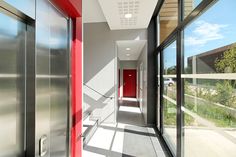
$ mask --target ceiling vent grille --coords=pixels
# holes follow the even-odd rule
[[[118,2],[118,10],[120,17],[120,23],[121,25],[126,27],[129,26],[135,26],[137,23],[137,19],[139,12],[140,3],[139,0],[122,0]],[[127,14],[131,14],[133,16],[129,18],[125,18],[126,13]]]

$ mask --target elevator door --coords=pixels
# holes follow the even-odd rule
[[[68,22],[66,18],[51,5],[51,17],[54,17],[50,21],[50,94],[50,152],[50,157],[66,157],[68,149],[68,111],[69,113],[68,107],[69,93],[68,86],[69,88],[68,69],[68,63],[69,65],[68,58],[69,58],[68,53]]]
[[[69,145],[69,125],[68,121],[69,113],[69,63],[68,38],[68,19],[64,16],[47,0],[39,0],[35,2],[37,7],[36,12],[36,82],[36,136],[35,157],[67,157]]]
[[[26,25],[22,22],[14,18],[3,13],[2,13],[0,9],[0,129],[0,157],[24,157],[24,144],[25,134],[24,136],[25,128],[25,66],[26,38]]]

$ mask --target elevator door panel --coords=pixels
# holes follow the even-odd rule
[[[26,38],[26,25],[20,21],[14,18],[4,14],[0,12],[0,126],[1,130],[0,135],[0,157],[22,157],[24,152],[24,148],[25,114],[25,54],[26,48],[25,44]]]
[[[68,146],[67,141],[68,129],[67,131],[68,117],[68,76],[68,29],[67,31],[68,26],[67,19],[58,12],[55,8],[51,6],[51,16],[52,18],[50,24],[50,73],[51,77],[50,82],[50,89],[51,93],[50,102],[50,143],[50,157],[66,157],[67,149]]]
[[[37,10],[36,17],[36,55],[36,66],[35,64],[36,72],[35,70],[36,76],[36,82],[35,93],[36,91],[35,99],[36,103],[35,106],[36,110],[35,117],[36,115],[35,130],[35,134],[36,138],[35,145],[35,157],[39,157],[40,151],[40,139],[46,135],[47,139],[46,143],[47,153],[44,157],[49,157],[50,143],[50,60],[49,62],[50,54],[50,46],[49,42],[50,30],[49,23],[51,20],[49,14],[50,9],[48,0],[37,0],[36,3]]]
[[[66,157],[68,152],[68,144],[69,146],[68,137],[68,109],[69,89],[68,91],[69,84],[68,73],[69,69],[68,64],[68,20],[47,0],[36,1],[36,48],[36,137],[35,156],[39,157],[42,149],[40,149],[40,141],[46,138],[44,146],[46,149],[46,154],[42,157]]]

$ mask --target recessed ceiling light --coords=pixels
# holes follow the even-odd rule
[[[130,56],[131,55],[127,53],[126,56]]]
[[[132,50],[130,48],[126,48],[127,51]]]
[[[132,16],[132,14],[128,13],[129,14],[125,14],[125,18],[131,18]]]

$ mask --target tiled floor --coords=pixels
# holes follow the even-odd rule
[[[144,126],[144,121],[137,103],[138,102],[131,100],[127,101],[121,101],[118,113],[118,124],[104,124],[100,125],[95,133],[91,139],[85,147],[84,145],[83,157],[166,157],[165,153],[162,148],[157,138],[153,129],[148,127]]]

